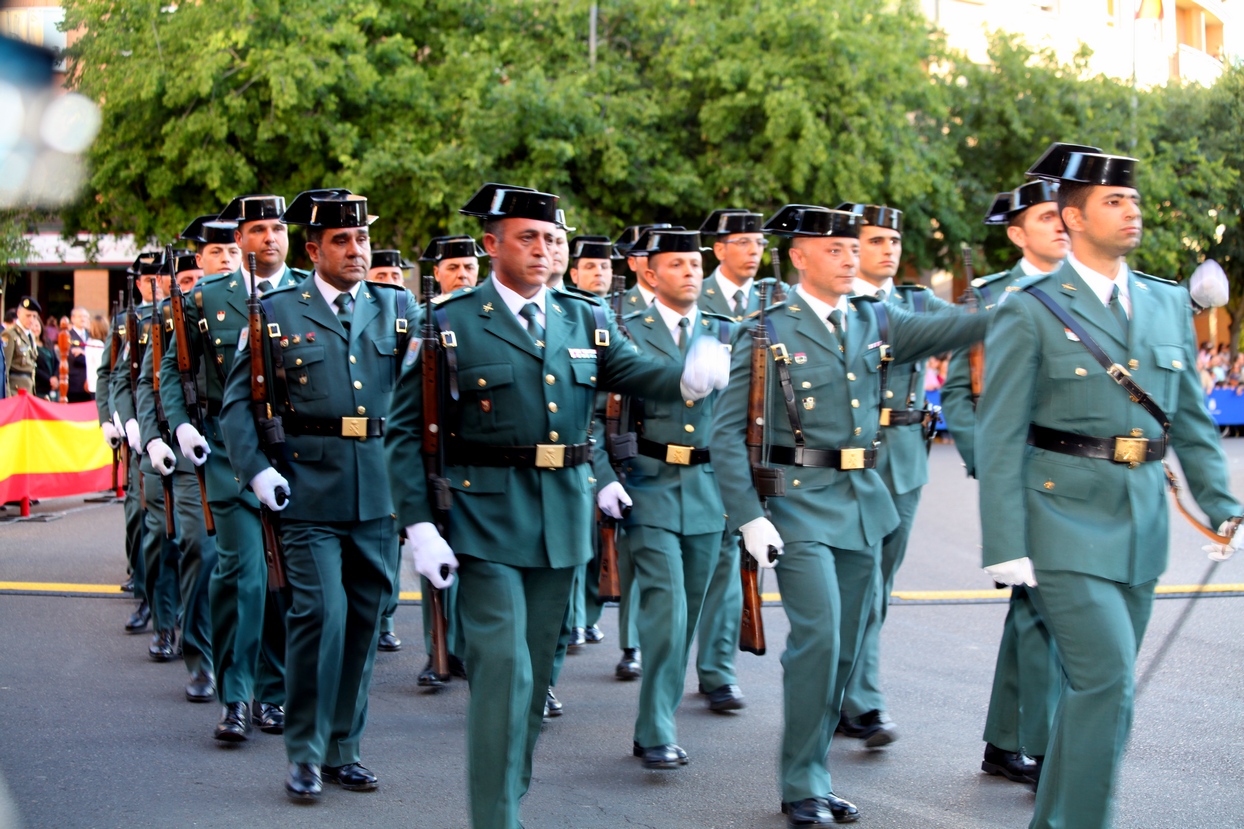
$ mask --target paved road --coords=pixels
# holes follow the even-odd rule
[[[184,668],[147,660],[145,636],[126,636],[121,627],[132,603],[119,597],[0,593],[0,771],[12,803],[0,793],[0,827],[412,827],[435,829],[465,826],[464,733],[465,683],[431,695],[419,692],[414,679],[422,663],[417,605],[402,604],[396,621],[406,649],[378,656],[363,761],[382,777],[379,792],[358,795],[330,787],[321,803],[306,808],[289,803],[282,793],[284,763],[281,739],[261,734],[236,749],[223,748],[209,737],[219,709],[183,701]],[[775,770],[781,712],[779,651],[787,628],[780,606],[768,606],[764,614],[772,650],[763,658],[740,654],[738,667],[750,707],[731,717],[707,713],[691,672],[678,726],[692,763],[677,772],[644,772],[629,751],[637,684],[614,681],[616,611],[605,612],[606,642],[569,659],[558,690],[567,714],[547,724],[536,754],[535,781],[522,809],[528,829],[584,829],[629,826],[671,829],[781,828]],[[980,774],[981,730],[1005,603],[916,603],[894,607],[884,633],[885,682],[902,739],[885,751],[867,752],[850,740],[835,741],[831,756],[836,791],[861,806],[864,827],[969,829],[1026,826],[1034,796],[1024,787]],[[1122,775],[1116,827],[1240,827],[1244,796],[1244,597],[1201,598],[1138,703],[1133,738]],[[64,499],[37,506],[35,514],[66,515],[50,522],[0,523],[0,582],[58,582],[115,585],[123,575],[121,507]],[[977,568],[976,484],[964,479],[952,446],[935,446],[932,485],[926,489],[908,562],[898,577],[898,590],[980,590],[990,585]],[[1172,564],[1165,584],[1197,584],[1209,566],[1194,532],[1172,519]],[[1190,602],[1185,597],[1159,600],[1140,661],[1142,674]],[[1244,555],[1215,569],[1213,583],[1244,583]],[[1244,494],[1244,441],[1228,441],[1236,491]]]

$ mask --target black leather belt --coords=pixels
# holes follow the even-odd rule
[[[9,373],[12,375],[17,375],[31,377],[35,376],[33,371],[26,371],[14,369],[10,369]]]
[[[1127,436],[1113,437],[1094,437],[1070,433],[1030,423],[1027,443],[1041,449],[1075,456],[1109,460],[1113,462],[1134,466],[1140,463],[1163,460],[1166,450],[1166,438],[1149,440],[1144,438]]]
[[[540,444],[532,446],[502,446],[462,442],[448,445],[448,464],[456,466],[515,467],[524,468],[559,468],[577,466],[590,461],[592,447],[590,443],[570,445],[562,444]]]
[[[695,465],[710,462],[710,450],[706,448],[699,448],[683,445],[661,443],[640,437],[638,441],[638,451],[642,455],[660,460],[670,464],[683,465]]]
[[[889,409],[883,409],[881,416],[881,426],[899,426],[914,425],[923,423],[926,412],[922,409],[907,409],[903,410]]]
[[[844,470],[876,468],[876,449],[853,448],[838,450],[830,450],[801,447],[771,446],[768,452],[768,461],[772,463],[807,467],[830,468]]]
[[[320,418],[290,415],[286,415],[282,418],[285,434],[290,435],[300,435],[330,437],[361,438],[379,437],[384,434],[384,418],[349,417],[331,418]]]

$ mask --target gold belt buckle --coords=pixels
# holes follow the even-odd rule
[[[539,444],[536,447],[535,467],[540,468],[562,468],[565,464],[565,454],[566,446],[558,444],[551,445]]]
[[[880,426],[891,426],[891,415],[892,409],[888,408],[882,408],[880,414]]]
[[[865,449],[861,448],[852,448],[840,450],[840,470],[846,470],[861,469],[865,468]]]
[[[363,417],[341,417],[341,436],[353,438],[366,438],[367,434],[367,418]]]
[[[1148,439],[1127,437],[1115,437],[1114,455],[1113,460],[1117,463],[1126,463],[1133,467],[1145,461],[1148,444]]]
[[[668,444],[666,453],[665,462],[670,464],[685,465],[690,464],[693,447],[682,445]]]

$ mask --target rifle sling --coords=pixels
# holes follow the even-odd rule
[[[207,360],[214,369],[223,393],[226,380],[221,358],[219,358],[212,339],[206,330],[200,330],[200,338]],[[200,322],[205,321],[203,301],[201,287],[196,285],[193,290],[194,301],[198,311]]]
[[[295,411],[290,400],[288,387],[287,376],[279,337],[268,334],[268,341],[272,364],[272,378],[273,382],[271,396],[284,406],[285,411],[291,413]],[[260,298],[259,303],[262,310],[263,320],[275,319],[275,312],[270,299]],[[266,323],[261,325],[261,333],[266,333],[268,329]],[[259,344],[252,343],[250,347],[255,347]]]
[[[796,401],[796,396],[787,360],[779,356],[774,351],[774,361],[777,371],[783,399],[796,448],[802,450],[805,444],[804,435]],[[770,319],[766,317],[764,323],[767,337],[772,345],[779,342],[776,331]]]

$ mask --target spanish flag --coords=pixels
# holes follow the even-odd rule
[[[54,404],[20,391],[17,395],[0,400],[0,503],[25,499],[58,497],[98,492],[110,488],[112,455],[100,429],[96,403]]]
[[[1163,0],[1137,0],[1137,4],[1136,19],[1148,19],[1161,20],[1164,16]]]

